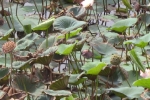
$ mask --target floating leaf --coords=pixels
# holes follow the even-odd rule
[[[98,75],[101,70],[106,66],[106,64],[102,62],[91,62],[84,64],[81,69],[87,72],[86,73],[86,74],[97,75]]]

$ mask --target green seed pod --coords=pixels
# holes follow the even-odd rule
[[[111,63],[113,65],[119,65],[121,62],[121,57],[119,55],[115,54],[111,56],[110,64]]]

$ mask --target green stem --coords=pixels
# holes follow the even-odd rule
[[[10,81],[9,85],[11,86],[12,78],[12,74],[13,64],[12,66],[13,61],[13,57],[12,52],[8,53],[10,54],[11,62],[10,74],[10,78],[9,81]]]
[[[143,49],[146,59],[146,63],[147,61],[148,68],[150,68],[149,63],[149,62],[146,51],[143,47]]]
[[[35,0],[33,0],[35,6],[39,16],[39,18],[42,22],[42,18],[41,17],[37,6]]]
[[[6,66],[7,58],[6,60],[7,56],[5,53],[5,68]]]
[[[48,48],[48,30],[47,28],[46,35],[46,48]]]
[[[108,40],[103,36],[97,23],[96,23],[99,33],[103,39],[104,42]],[[96,21],[97,19],[97,18],[93,8],[92,9],[92,10],[94,14]]]
[[[118,64],[117,66],[124,76],[125,79],[129,86],[130,88],[131,86],[129,82],[126,77],[122,71],[120,66]]]

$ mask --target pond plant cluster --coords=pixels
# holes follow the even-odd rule
[[[0,100],[149,100],[150,98],[150,62],[149,64],[150,56],[150,48],[149,44],[150,40],[150,0],[0,0],[0,47],[1,45],[0,54]]]

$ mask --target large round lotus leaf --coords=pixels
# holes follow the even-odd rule
[[[117,88],[111,88],[107,90],[110,90],[116,94],[118,96],[122,98],[125,98],[126,97],[131,100],[132,99],[139,98],[141,93],[144,91],[144,88],[138,87],[121,87]]]
[[[36,83],[38,82],[33,82],[28,76],[21,74],[23,75],[17,75],[13,77],[12,87],[13,85],[13,87],[18,89],[21,90],[26,91],[24,92],[29,92],[35,95],[38,95],[42,93],[40,92],[42,92],[44,87],[42,87],[44,86],[39,83],[40,82]]]
[[[92,45],[94,49],[95,50],[99,53],[101,54],[110,55],[116,53],[117,50],[111,45],[106,43],[100,43],[95,41],[91,43],[91,47]]]
[[[76,17],[78,19],[83,19],[86,14],[86,9],[84,7],[80,6],[75,6],[77,7],[73,7],[67,10],[67,15]]]
[[[16,50],[23,50],[29,47],[35,43],[34,41],[39,38],[39,35],[35,33],[32,33],[25,36],[25,37],[17,41],[17,45],[15,49]]]
[[[67,33],[74,30],[75,29],[81,27],[87,23],[83,21],[79,21],[71,17],[67,16],[62,16],[58,18],[54,21],[53,25],[54,27],[54,29],[62,31],[62,33]]]

